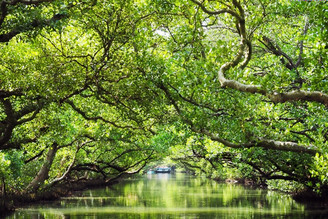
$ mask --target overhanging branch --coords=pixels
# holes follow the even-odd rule
[[[260,138],[254,141],[245,143],[234,143],[222,138],[215,134],[209,131],[204,128],[200,129],[195,126],[192,121],[184,116],[183,113],[178,104],[167,87],[163,83],[157,86],[163,90],[169,100],[174,107],[179,116],[183,119],[186,124],[190,125],[191,130],[197,133],[203,134],[207,136],[214,141],[222,143],[223,145],[231,148],[240,149],[255,147],[259,147],[261,148],[282,151],[287,151],[301,153],[305,153],[313,155],[320,152],[312,145],[301,145],[293,142],[287,141],[279,141]]]
[[[62,19],[68,16],[64,14],[57,14],[52,17],[53,18],[42,20],[35,20],[29,23],[24,24],[24,26],[14,28],[6,33],[2,34],[0,34],[0,42],[9,42],[12,38],[21,33],[22,33],[33,30],[38,28],[42,28],[49,25],[54,22]]]
[[[131,126],[123,126],[119,125],[116,123],[108,120],[100,116],[90,116],[85,112],[81,109],[76,106],[73,102],[74,101],[67,100],[66,103],[67,103],[78,113],[85,119],[88,120],[96,121],[99,120],[112,125],[117,128],[119,128],[126,129],[124,128],[131,129],[141,129]]]
[[[278,141],[269,139],[259,138],[257,140],[250,142],[237,144],[226,140],[204,129],[202,130],[197,129],[192,127],[192,130],[198,133],[200,133],[204,134],[209,137],[214,141],[215,141],[219,142],[228,147],[238,149],[249,148],[254,147],[258,147],[266,149],[276,150],[281,151],[287,151],[301,153],[306,153],[312,155],[314,155],[319,152],[319,151],[315,149],[315,146],[311,145],[301,145],[297,143],[289,141]]]
[[[244,92],[256,94],[260,94],[269,98],[272,102],[279,103],[299,101],[307,101],[320,103],[327,107],[328,107],[328,94],[318,91],[310,91],[298,90],[287,92],[279,92],[267,90],[260,85],[249,85],[233,80],[227,79],[225,75],[227,71],[239,65],[240,68],[245,68],[251,58],[251,42],[247,38],[245,20],[244,14],[241,7],[240,3],[235,0],[232,1],[235,7],[238,8],[239,12],[232,13],[221,10],[216,13],[207,10],[203,4],[195,0],[191,0],[196,4],[200,6],[205,13],[212,15],[216,14],[227,13],[231,15],[236,19],[238,32],[240,33],[240,42],[238,51],[234,58],[229,62],[223,64],[220,68],[218,74],[218,78],[222,87],[230,88]],[[304,35],[306,32],[308,27],[308,23],[304,30]],[[301,42],[301,48],[302,49],[303,47]],[[299,63],[295,64],[299,66]]]

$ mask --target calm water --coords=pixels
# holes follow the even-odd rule
[[[316,210],[308,210],[308,208],[295,202],[288,196],[280,193],[258,189],[249,189],[239,185],[225,184],[221,184],[207,179],[190,176],[182,174],[155,174],[153,175],[147,175],[138,179],[128,180],[116,185],[102,189],[89,190],[78,193],[73,197],[67,197],[55,202],[47,203],[40,205],[34,205],[27,208],[20,209],[13,215],[7,218],[47,218],[68,218],[72,219],[79,218],[171,218],[298,218],[328,218],[326,209]]]

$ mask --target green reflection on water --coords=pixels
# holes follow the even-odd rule
[[[312,213],[305,210],[304,206],[296,203],[288,196],[283,194],[265,190],[257,189],[248,189],[240,185],[226,184],[221,184],[214,181],[182,174],[156,174],[145,176],[139,179],[128,180],[122,183],[102,189],[90,190],[78,193],[75,197],[70,197],[64,198],[58,201],[37,206],[21,209],[8,218],[305,218]],[[317,217],[319,212],[315,212]]]

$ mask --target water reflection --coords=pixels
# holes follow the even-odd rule
[[[181,174],[148,174],[142,178],[130,180],[124,182],[104,189],[90,190],[78,193],[73,197],[64,198],[59,201],[45,204],[28,208],[21,209],[8,218],[313,218],[325,218],[324,212],[312,211],[306,210],[303,205],[295,203],[289,196],[275,192],[257,189],[248,189],[238,185],[217,183],[211,180],[203,179]]]

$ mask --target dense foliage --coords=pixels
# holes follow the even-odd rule
[[[214,178],[248,178],[255,182],[274,187],[290,186],[309,189],[323,195],[327,194],[328,176],[327,158],[328,124],[328,86],[326,73],[328,64],[328,6],[326,2],[279,1],[256,0],[248,1],[236,0],[226,1],[166,0],[146,1],[128,0],[96,1],[2,0],[0,12],[0,49],[2,57],[0,63],[0,175],[1,195],[41,192],[60,184],[98,180],[107,183],[124,175],[138,172],[151,161],[169,156],[187,168]]]

